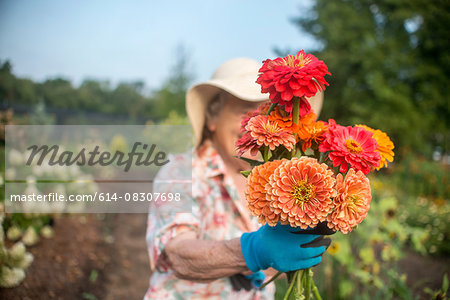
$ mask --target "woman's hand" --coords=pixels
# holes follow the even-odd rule
[[[282,225],[278,224],[274,227],[265,225],[255,232],[245,233],[241,236],[241,247],[244,258],[249,269],[253,272],[257,272],[271,267],[279,271],[284,272],[309,268],[318,264],[321,262],[321,256],[330,244],[331,240],[320,235],[314,234],[318,230],[304,230],[293,228],[288,225]]]

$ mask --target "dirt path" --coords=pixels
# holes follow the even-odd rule
[[[149,266],[145,242],[146,214],[107,214],[105,215],[66,215],[56,219],[54,229],[54,237],[50,239],[43,239],[35,246],[27,248],[34,256],[34,261],[27,271],[25,280],[18,287],[9,289],[0,289],[0,299],[17,300],[31,300],[50,299],[77,300],[84,299],[89,300],[142,299],[148,287],[149,271]]]
[[[148,282],[150,274],[149,262],[145,240],[145,234],[147,214],[118,214],[116,215],[108,215],[106,221],[112,223],[112,236],[114,237],[113,248],[113,258],[114,264],[107,270],[105,286],[105,300],[126,299],[142,299],[148,287]]]
[[[407,276],[407,284],[414,296],[418,296],[422,299],[430,299],[430,295],[424,292],[424,288],[429,288],[435,291],[441,289],[444,274],[450,275],[450,257],[433,257],[423,256],[410,250],[406,250],[405,257],[399,261],[399,269],[401,273],[405,273]]]

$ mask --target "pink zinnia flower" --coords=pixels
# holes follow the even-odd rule
[[[368,213],[370,207],[371,197],[371,192],[369,180],[361,171],[355,172],[355,169],[350,169],[344,181],[342,174],[337,174],[336,188],[338,195],[334,200],[335,204],[335,208],[332,213],[328,215],[327,220],[328,227],[335,230],[339,230],[345,234],[353,230],[351,229],[361,223]]]
[[[319,145],[319,152],[325,152],[330,151],[329,155],[334,167],[340,166],[340,172],[345,173],[350,166],[356,170],[361,170],[364,174],[368,174],[373,168],[377,167],[381,158],[380,153],[377,151],[378,145],[371,132],[361,127],[345,127],[335,124],[329,122],[329,131],[325,135],[325,139],[323,143]]]
[[[269,106],[265,103],[264,103],[257,108],[257,109],[246,113],[245,116],[243,116],[241,123],[241,132],[244,133],[246,132],[245,126],[246,127],[250,119],[258,115],[262,115],[266,114],[263,110],[268,110],[268,108],[266,109],[266,106]]]
[[[319,60],[311,54],[307,54],[302,50],[295,55],[289,55],[283,58],[277,58],[273,60],[268,59],[264,61],[262,66],[259,71],[260,73],[257,81],[261,86],[261,93],[269,93],[269,97],[273,103],[278,103],[285,106],[285,110],[289,112],[292,110],[292,101],[293,97],[297,97],[301,98],[300,109],[305,115],[310,109],[309,102],[304,98],[314,96],[317,92],[325,89],[325,85],[328,85],[324,78],[325,75],[330,74],[327,67],[324,62]]]
[[[287,150],[291,151],[295,144],[295,139],[292,132],[280,126],[277,121],[271,121],[267,115],[259,115],[250,119],[246,127],[246,129],[259,146],[267,146],[273,151],[277,146],[283,145]]]
[[[236,141],[236,146],[238,150],[238,157],[241,157],[245,152],[249,151],[252,156],[256,156],[260,147],[261,147],[257,142],[251,135],[251,133],[246,131],[242,137],[238,139],[237,143]]]
[[[279,215],[281,223],[288,223],[293,227],[300,227],[303,229],[310,227],[315,227],[319,222],[324,221],[333,208],[333,203],[331,198],[334,197],[336,192],[334,188],[335,180],[331,171],[326,164],[320,164],[315,158],[307,157],[302,157],[283,161],[274,171],[273,175],[270,176],[266,189],[267,194],[266,198],[270,203],[272,211]]]

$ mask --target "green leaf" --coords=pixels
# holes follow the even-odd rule
[[[241,159],[245,161],[251,165],[252,167],[257,166],[265,163],[257,160],[254,160],[243,157],[238,157]],[[233,156],[236,157],[238,156]]]
[[[97,281],[98,275],[98,271],[94,269],[95,270],[92,270],[90,274],[89,279],[90,282],[95,283]]]
[[[359,255],[363,262],[367,265],[371,264],[375,259],[374,251],[373,251],[372,247],[366,247],[361,249]]]
[[[98,298],[94,295],[90,293],[84,292],[82,295],[83,299],[90,300],[98,300]]]
[[[445,274],[444,275],[443,279],[442,290],[443,294],[446,294],[447,291],[449,286],[449,282],[447,273]]]
[[[246,170],[248,171],[240,171],[240,172],[243,176],[247,178],[250,174],[251,172],[251,170]]]

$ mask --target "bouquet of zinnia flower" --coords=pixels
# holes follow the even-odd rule
[[[366,176],[369,172],[380,169],[393,160],[393,144],[386,133],[361,125],[343,127],[331,119],[327,122],[317,121],[317,115],[313,112],[307,99],[324,90],[327,83],[323,77],[330,74],[324,62],[301,50],[298,54],[264,61],[257,80],[263,93],[269,93],[270,103],[263,104],[255,111],[248,113],[241,123],[242,137],[236,142],[239,152],[239,157],[250,163],[252,170],[242,172],[248,179],[246,193],[248,207],[254,216],[258,217],[260,223],[274,226],[278,223],[300,229],[312,229],[325,224],[329,229],[346,234],[364,220],[370,207],[371,195],[369,180]],[[312,279],[311,269],[293,271],[288,274],[289,287],[285,298],[288,299],[291,293],[300,299],[310,299],[312,293],[316,299],[321,299]],[[254,155],[261,153],[262,161],[241,157],[246,151]]]

